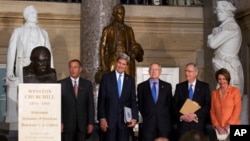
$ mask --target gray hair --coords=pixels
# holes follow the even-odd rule
[[[186,67],[191,66],[195,67],[194,68],[194,71],[198,72],[198,66],[194,63],[190,63],[186,64]]]
[[[151,69],[152,65],[156,65],[154,64],[158,65],[160,70],[162,70],[162,65],[161,67],[160,63],[156,62],[154,62],[149,65],[149,69]]]
[[[130,58],[126,53],[122,53],[118,55],[120,56],[117,57],[117,61],[121,59],[123,59],[127,61],[127,64],[130,64]]]

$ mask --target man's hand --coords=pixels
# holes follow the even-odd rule
[[[190,114],[185,114],[180,117],[180,120],[187,122],[191,122],[195,120],[199,120],[198,119],[197,115],[193,113],[188,113]]]
[[[134,127],[136,125],[137,121],[136,119],[132,119],[132,120],[128,122],[128,127]]]
[[[131,59],[131,60],[135,60],[136,56],[136,54],[135,53],[131,53],[131,57],[130,55]]]
[[[61,132],[65,131],[64,130],[64,124],[61,124]]]
[[[93,132],[94,128],[95,127],[91,124],[88,124],[87,129],[87,133],[90,134]]]
[[[100,120],[100,126],[102,131],[105,132],[107,131],[108,125],[108,124],[105,118],[104,118]]]

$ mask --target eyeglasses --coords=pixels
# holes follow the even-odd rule
[[[160,69],[151,69],[148,71],[160,71]]]
[[[185,70],[185,74],[186,72],[189,73],[196,72],[193,70]]]

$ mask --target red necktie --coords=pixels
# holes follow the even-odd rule
[[[77,98],[78,90],[78,86],[76,81],[74,81],[74,89],[75,95]]]

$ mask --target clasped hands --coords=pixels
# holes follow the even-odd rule
[[[229,129],[228,131],[229,127],[229,125],[228,125],[224,127],[219,126],[215,126],[215,128],[218,132],[220,134],[228,134]]]
[[[105,132],[107,131],[108,125],[107,120],[104,118],[100,120],[100,126],[102,131]],[[137,121],[138,120],[133,119],[132,120],[128,122],[127,127],[134,127],[136,125]]]
[[[194,121],[198,121],[198,118],[196,114],[192,113],[187,113],[189,114],[184,114],[180,116],[180,121],[190,122]]]

